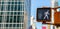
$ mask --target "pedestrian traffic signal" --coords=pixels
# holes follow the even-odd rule
[[[48,21],[47,22],[51,21],[51,8],[37,8],[37,13],[36,18],[38,22],[44,21]]]

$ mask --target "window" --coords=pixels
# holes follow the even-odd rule
[[[4,12],[0,12],[0,17],[3,13]]]
[[[14,7],[13,6],[15,5],[11,5],[11,10],[12,12]]]
[[[14,2],[11,3],[14,4]]]
[[[22,15],[22,12],[18,12],[18,15]]]
[[[13,17],[14,16],[10,16],[10,23],[12,23]]]
[[[18,6],[18,11],[20,11],[20,7],[21,8],[19,4]]]
[[[13,12],[9,12],[11,13],[12,16],[13,14]]]
[[[17,5],[15,5],[14,10],[15,12],[17,9]]]
[[[1,5],[1,0],[0,3]]]
[[[17,2],[17,4],[24,4],[24,2]]]
[[[22,19],[21,21],[23,24],[24,20],[24,16],[21,16],[21,20]]]
[[[1,23],[0,26],[1,28]]]
[[[21,27],[21,24],[18,26]]]
[[[1,3],[4,4],[4,2]]]
[[[16,23],[16,16],[14,16],[14,21],[12,22]]]
[[[22,26],[23,28],[23,23]]]
[[[14,12],[14,15],[17,15],[17,12]]]
[[[17,16],[17,22],[18,24],[21,20],[20,16]]]
[[[12,20],[13,16],[7,16],[7,21],[5,22],[9,23],[7,22],[12,23],[13,18]]]
[[[12,6],[8,5],[8,11],[10,11],[10,7]]]
[[[22,6],[24,5],[18,5],[18,11],[22,11],[23,6],[22,8]]]
[[[13,27],[16,27],[16,24],[13,24]]]
[[[3,5],[2,4],[1,11],[3,11],[4,7],[3,9]]]
[[[19,24],[17,24],[17,27],[19,27]]]
[[[17,23],[23,22],[24,21],[24,17],[22,16],[18,16],[17,19]]]
[[[13,2],[16,4],[17,4],[17,2]]]
[[[9,13],[11,12],[7,12],[7,15],[11,14]]]
[[[2,21],[2,16],[0,16],[0,24]]]
[[[9,24],[9,27],[12,27],[12,24]]]
[[[11,2],[8,2],[9,5]]]
[[[10,26],[8,25],[10,24],[6,24],[6,27]]]
[[[7,16],[7,21],[6,21],[8,24],[9,20],[9,16]]]

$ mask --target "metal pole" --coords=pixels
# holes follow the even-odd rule
[[[51,0],[51,8],[52,8],[56,7],[55,6],[55,0]],[[52,9],[52,13],[51,11],[52,15],[51,22],[54,23],[54,10]],[[51,25],[51,29],[54,29],[54,27],[55,26]]]

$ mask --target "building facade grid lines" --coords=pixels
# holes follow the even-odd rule
[[[23,29],[24,27],[24,9],[25,11],[24,7],[25,5],[24,4],[24,0],[0,0],[0,29]]]

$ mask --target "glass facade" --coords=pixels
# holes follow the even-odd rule
[[[24,8],[25,4],[24,6],[24,0],[0,0],[0,29],[23,29],[24,27]]]

